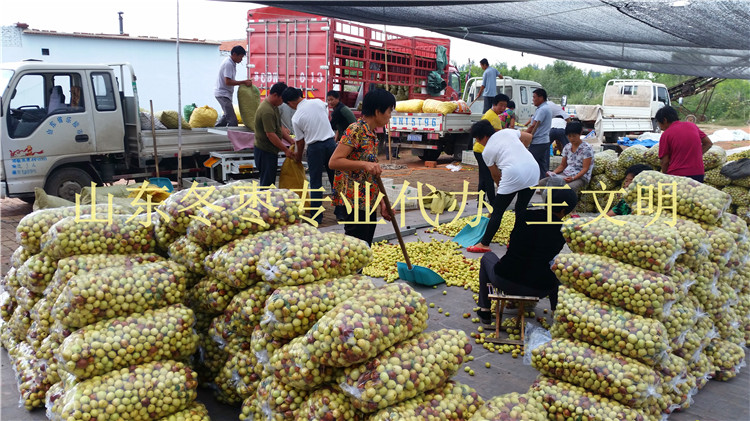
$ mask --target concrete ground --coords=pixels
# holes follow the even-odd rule
[[[474,344],[473,352],[474,360],[468,364],[475,372],[475,376],[470,376],[462,370],[455,375],[455,379],[475,388],[484,399],[510,392],[525,392],[539,373],[531,367],[523,364],[521,358],[513,359],[510,354],[489,353],[480,345]],[[678,421],[750,421],[750,369],[745,367],[737,377],[727,382],[712,381],[696,396],[693,405],[683,412],[672,414],[668,419]],[[470,291],[457,287],[447,287],[443,284],[436,288],[415,286],[428,301],[435,303],[435,307],[430,309],[429,331],[443,328],[462,329],[468,334],[480,326],[460,316],[471,311],[475,305]],[[13,371],[10,366],[7,352],[3,349],[0,353],[0,421],[46,420],[43,410],[28,412],[18,406],[19,396]],[[15,226],[22,217],[31,211],[31,206],[15,199],[0,200],[1,241],[0,248],[0,270],[3,274],[7,271],[10,254],[16,249]],[[469,168],[465,174],[459,172],[453,177],[445,177],[445,168],[432,170],[416,170],[405,177],[418,175],[423,180],[434,183],[438,188],[447,190],[464,178],[473,179],[476,186],[476,172]],[[419,211],[411,211],[406,214],[405,241],[411,241],[447,238],[439,234],[426,234],[423,219]],[[200,389],[198,400],[207,405],[213,420],[236,420],[240,409],[217,403],[210,390]],[[337,224],[331,212],[327,210],[321,230],[343,231],[343,226]],[[394,237],[391,224],[381,224],[376,231],[376,240]],[[551,312],[545,315],[542,310],[549,309],[548,299],[540,300],[536,313],[552,321]],[[501,255],[506,248],[493,243],[492,250]],[[446,214],[441,220],[446,221],[452,219],[452,214]],[[446,179],[446,185],[438,187],[439,182]],[[466,256],[474,258],[479,256],[464,252]],[[491,368],[484,367],[486,362],[491,362]],[[444,313],[438,313],[437,308],[442,308]],[[470,204],[466,209],[476,209]]]

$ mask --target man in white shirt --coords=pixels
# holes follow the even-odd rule
[[[232,126],[238,126],[238,120],[233,107],[232,100],[234,93],[234,86],[241,85],[252,86],[252,80],[247,80],[239,81],[235,80],[236,72],[236,64],[240,63],[246,54],[246,50],[241,46],[234,46],[231,51],[230,56],[223,61],[220,68],[214,94],[223,111],[223,115],[217,123],[215,127]]]
[[[303,152],[307,146],[307,159],[310,176],[311,199],[311,208],[322,206],[322,192],[313,191],[322,188],[322,176],[324,169],[327,173],[332,191],[335,173],[329,167],[328,163],[336,147],[335,134],[328,120],[328,104],[320,99],[309,99],[303,100],[302,93],[299,89],[289,87],[282,93],[282,99],[291,109],[296,110],[292,118],[292,124],[296,139],[297,159],[301,161]],[[319,224],[322,220],[322,214],[314,218]]]
[[[533,156],[527,149],[532,140],[532,134],[512,129],[504,129],[496,132],[489,121],[485,120],[472,124],[471,133],[472,137],[485,146],[481,156],[488,167],[497,186],[492,213],[483,237],[480,242],[467,248],[467,252],[480,253],[486,253],[494,236],[501,225],[504,213],[515,197],[515,206],[516,220],[517,225],[523,220],[526,209],[533,195],[531,187],[536,185],[538,181],[538,166]]]

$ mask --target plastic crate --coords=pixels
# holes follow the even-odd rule
[[[204,177],[184,177],[182,180],[182,188],[191,188],[194,179],[197,184],[197,186],[201,187],[210,186],[218,186],[222,184],[217,181],[210,178]]]
[[[466,150],[462,151],[462,164],[474,166],[478,166],[478,164],[475,156],[473,150]]]
[[[386,193],[391,204],[397,210],[401,209],[401,204],[396,205],[395,202],[399,195],[402,189],[403,184],[392,184],[392,181],[391,184],[387,185],[384,184],[384,188],[386,189]],[[405,201],[405,209],[415,209],[419,208],[417,199],[408,199],[411,198],[415,198],[417,195],[417,188],[410,185],[406,187],[404,203]]]

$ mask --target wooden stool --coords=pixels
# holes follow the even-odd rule
[[[485,340],[492,343],[501,344],[524,345],[525,325],[525,307],[530,304],[533,306],[539,301],[539,297],[533,296],[518,296],[506,295],[495,288],[492,284],[488,283],[489,293],[488,298],[493,301],[497,301],[495,313],[496,325],[494,338],[486,338]],[[520,329],[520,340],[502,339],[499,336],[501,328],[507,331],[508,327],[501,327],[502,317],[508,300],[518,302],[518,312],[519,316],[515,327]]]

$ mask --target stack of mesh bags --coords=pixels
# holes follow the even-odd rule
[[[472,349],[466,333],[448,329],[427,332],[427,305],[423,297],[406,284],[398,283],[376,288],[368,278],[353,275],[335,280],[321,280],[309,284],[280,286],[268,297],[251,341],[252,352],[260,368],[250,378],[255,392],[243,400],[241,419],[354,420],[469,419],[483,402],[474,389],[450,380]]]

